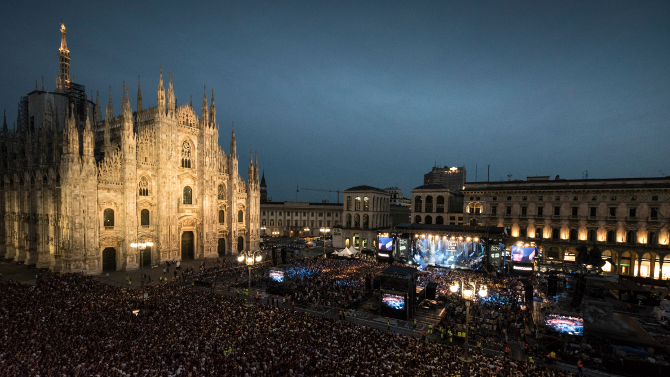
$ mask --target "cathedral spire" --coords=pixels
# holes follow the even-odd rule
[[[70,81],[70,75],[69,68],[71,57],[70,59],[69,51],[67,47],[66,36],[66,29],[62,21],[60,30],[62,34],[58,57],[60,63],[58,80],[57,81],[57,89],[61,90],[63,91],[69,87]]]
[[[234,126],[234,122],[232,122],[232,135],[231,139],[230,156],[234,158],[236,155],[236,143]]]
[[[137,112],[140,112],[142,109],[142,99],[140,83],[140,76],[138,76],[138,83],[137,102]]]
[[[3,128],[2,130],[4,134],[8,134],[8,130],[6,118],[6,110],[4,110],[3,121]]]
[[[209,123],[208,116],[208,110],[206,92],[206,85],[204,88],[204,92],[202,106],[202,116],[203,124],[207,127]]]
[[[175,97],[173,87],[171,71],[170,72],[169,84],[168,91],[168,95],[167,102],[168,114],[171,114],[171,116],[174,116],[175,106]]]
[[[71,103],[69,112],[67,113],[64,137],[66,141],[63,146],[64,148],[64,154],[72,154],[79,155],[79,138],[78,131],[76,125],[74,103]]]
[[[91,157],[94,155],[94,143],[95,143],[89,116],[89,110],[87,105],[85,111],[85,124],[82,141],[83,143],[83,155]]]
[[[93,120],[94,124],[99,124],[101,120],[101,113],[99,99],[99,93],[100,92],[96,91],[96,102],[94,108]]]
[[[157,106],[159,110],[159,113],[164,114],[165,106],[165,89],[163,85],[162,71],[162,67],[160,67],[159,83],[158,87]]]
[[[264,176],[264,170],[263,170],[260,186],[263,187],[267,187]]]
[[[106,121],[109,122],[113,117],[113,113],[112,94],[112,90],[110,85],[109,90],[109,101],[106,110]]]
[[[210,121],[214,126],[216,123],[216,112],[214,99],[213,88],[212,91],[211,101],[210,112]]]
[[[128,86],[125,85],[125,80],[123,83],[123,93],[122,108],[122,112],[124,116],[124,117],[130,115],[128,114],[132,114],[132,111],[130,107],[129,96],[129,90]]]

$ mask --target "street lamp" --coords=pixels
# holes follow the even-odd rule
[[[242,252],[238,257],[238,262],[242,263],[243,262],[247,263],[248,269],[248,288],[250,291],[251,285],[251,270],[253,265],[262,261],[262,253],[260,250],[254,252],[250,251],[246,252]]]
[[[326,253],[325,247],[326,243],[326,234],[331,231],[330,230],[329,228],[320,228],[320,232],[323,233],[323,246],[324,256]]]
[[[135,243],[131,243],[131,247],[135,248],[135,249],[139,248],[140,254],[140,268],[142,274],[142,261],[143,263],[142,255],[142,251],[146,249],[147,246],[152,248],[153,244],[153,243],[149,241],[145,241],[147,242]],[[142,283],[143,285],[144,281],[142,278]]]
[[[458,358],[465,363],[469,372],[468,364],[474,360],[469,357],[469,346],[468,342],[469,330],[469,308],[475,296],[476,288],[476,284],[471,282],[465,283],[461,282],[461,295],[464,300],[466,305],[466,323],[464,347],[464,354]],[[487,296],[487,288],[485,284],[480,284],[478,295],[483,298]],[[459,289],[459,284],[455,281],[450,287],[450,291],[455,294]]]

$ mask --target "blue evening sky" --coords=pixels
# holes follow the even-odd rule
[[[67,28],[73,79],[90,90],[99,90],[104,107],[111,84],[115,111],[120,112],[123,80],[130,86],[131,103],[134,110],[138,74],[142,77],[143,107],[155,106],[159,66],[172,73],[178,104],[183,104],[192,94],[195,111],[200,114],[203,86],[214,88],[221,145],[229,153],[231,122],[235,122],[241,175],[246,179],[249,149],[258,151],[259,163],[265,173],[269,194],[274,200],[296,200],[296,186],[336,190],[364,184],[382,188],[398,185],[409,198],[411,189],[422,184],[424,175],[435,165],[466,166],[469,180],[487,180],[487,165],[491,164],[491,180],[522,179],[530,175],[549,175],[578,180],[587,170],[590,178],[642,177],[670,175],[670,2],[666,1],[336,1],[248,1],[14,2],[3,5],[0,65],[0,107],[7,109],[10,127],[15,120],[18,98],[33,90],[37,78],[53,90],[58,69],[59,25],[61,17]],[[336,200],[335,194],[299,190],[298,200]]]

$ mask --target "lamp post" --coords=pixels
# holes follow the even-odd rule
[[[245,262],[248,267],[248,288],[250,291],[251,285],[251,271],[252,267],[255,263],[259,263],[262,259],[262,255],[261,251],[257,251],[253,252],[249,251],[247,252],[242,252],[238,257],[238,262]]]
[[[323,250],[324,256],[326,253],[326,234],[331,231],[330,230],[329,228],[320,228],[320,232],[323,233]]]
[[[143,268],[142,261],[143,263],[142,256],[142,251],[146,249],[147,246],[152,248],[153,244],[153,243],[149,241],[145,242],[137,243],[131,243],[131,247],[135,248],[139,248],[140,254],[140,265],[141,275],[142,273],[142,266]],[[142,284],[144,284],[144,280],[142,278]]]
[[[476,288],[476,284],[469,282],[465,285],[461,280],[461,295],[464,300],[466,305],[466,323],[464,347],[464,354],[458,358],[465,363],[469,375],[469,363],[474,360],[469,355],[469,346],[468,342],[469,330],[469,309],[472,301],[474,300]],[[479,296],[483,298],[487,296],[487,286],[480,284]],[[459,286],[455,281],[450,288],[451,292],[455,293],[458,292]]]

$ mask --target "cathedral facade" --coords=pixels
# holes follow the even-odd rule
[[[36,88],[20,100],[16,126],[10,131],[5,117],[0,136],[0,256],[62,273],[77,272],[96,274],[106,271],[131,270],[165,261],[213,257],[257,249],[259,244],[260,194],[258,162],[250,156],[247,183],[239,176],[234,126],[228,156],[220,146],[213,91],[208,104],[206,90],[203,96],[201,117],[197,117],[191,102],[177,108],[171,74],[166,95],[161,71],[159,78],[156,107],[143,108],[139,81],[136,110],[131,109],[128,87],[124,83],[121,114],[115,116],[110,95],[103,120],[98,94],[94,102],[86,96],[84,86],[72,82],[70,75],[70,55],[67,47],[65,27],[61,24],[60,70],[54,91]]]

